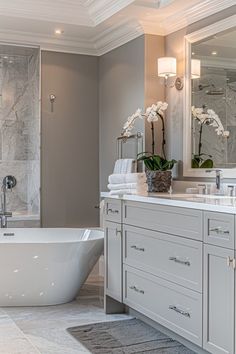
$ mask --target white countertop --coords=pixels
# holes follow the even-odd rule
[[[160,193],[150,193],[146,196],[140,195],[133,195],[113,196],[110,195],[109,192],[102,192],[101,195],[102,198],[108,198],[139,202],[155,204],[160,205],[173,206],[187,208],[202,210],[218,212],[222,212],[232,214],[236,214],[236,197],[208,196],[206,195],[196,196],[180,193],[182,194],[172,193],[174,194]]]

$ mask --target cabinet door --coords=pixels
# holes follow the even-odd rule
[[[203,326],[203,347],[211,353],[218,354],[234,354],[234,265],[232,261],[234,258],[234,251],[231,250],[209,245],[204,245],[204,308],[203,317],[204,321]]]
[[[104,227],[105,225],[105,292],[106,294],[120,302],[122,302],[122,233],[121,224],[106,221]]]

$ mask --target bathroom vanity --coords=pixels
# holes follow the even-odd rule
[[[190,196],[186,195],[167,197],[154,196],[145,197],[137,196],[109,197],[108,193],[104,193],[105,205],[105,309],[108,313],[121,311],[124,305],[158,324],[163,326],[186,340],[194,344],[194,348],[199,348],[198,352],[220,354],[235,353],[235,228],[236,198],[227,198],[208,196]]]

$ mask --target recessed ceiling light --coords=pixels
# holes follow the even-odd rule
[[[2,58],[7,59],[8,59],[8,56],[5,56]]]
[[[217,51],[212,51],[211,55],[212,54],[213,55],[217,55]]]
[[[192,52],[193,57],[195,54],[195,52]]]
[[[55,32],[55,34],[60,35],[64,33],[64,31],[60,29],[56,29]]]

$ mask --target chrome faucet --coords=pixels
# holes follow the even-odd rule
[[[207,173],[214,172],[216,173],[216,193],[219,194],[222,192],[222,173],[221,175],[222,170],[218,169],[214,170],[206,170]]]
[[[8,212],[7,210],[7,206],[6,195],[8,190],[11,190],[12,192],[12,188],[14,188],[16,184],[16,180],[14,176],[5,176],[2,183],[2,189],[1,187],[2,192],[1,197],[1,205],[0,220],[0,224],[1,228],[7,228],[7,225],[8,217],[12,217],[12,212]]]

